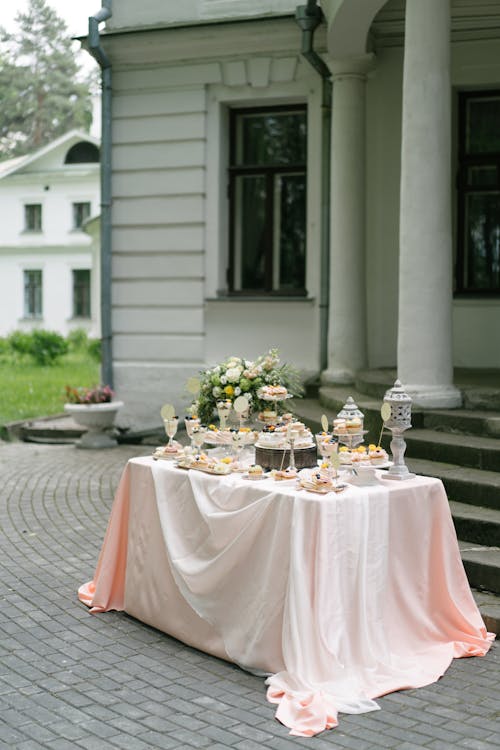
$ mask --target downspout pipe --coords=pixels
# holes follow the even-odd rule
[[[103,7],[95,14],[88,19],[87,51],[97,62],[101,69],[101,86],[102,90],[101,107],[101,167],[100,176],[101,198],[100,255],[100,268],[101,272],[100,287],[101,319],[101,381],[113,387],[112,327],[111,316],[111,142],[111,116],[112,70],[111,63],[101,45],[99,28],[99,24],[112,16],[112,0],[103,0]]]
[[[325,62],[314,49],[313,44],[315,30],[323,22],[323,14],[321,8],[317,5],[316,0],[308,0],[307,5],[296,7],[295,19],[302,31],[302,41],[301,54],[322,78],[322,98],[321,151],[322,157],[321,180],[321,226],[319,322],[320,371],[326,370],[328,366],[328,334],[330,271],[330,189],[332,90],[331,72]]]

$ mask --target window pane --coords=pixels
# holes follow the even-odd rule
[[[493,96],[489,97],[485,96],[480,98],[470,98],[467,103],[466,128],[466,154],[473,154],[500,152],[500,130],[499,126],[500,116],[500,97]]]
[[[41,317],[42,311],[42,270],[24,270],[24,317]]]
[[[234,260],[235,269],[234,278],[234,289],[239,290],[254,290],[263,289],[265,282],[266,220],[266,181],[264,176],[239,176],[236,181],[235,247]]]
[[[90,214],[90,202],[86,202],[82,203],[73,203],[73,229],[81,229],[84,222],[89,218]]]
[[[25,204],[25,231],[41,231],[42,225],[42,208],[41,204]]]
[[[86,269],[82,269],[80,270],[73,270],[73,317],[79,317],[90,318],[91,313],[90,290],[90,270]]]
[[[236,165],[265,165],[304,164],[306,160],[306,115],[305,111],[297,112],[276,112],[265,113],[240,113],[237,124]]]
[[[472,187],[495,187],[497,184],[497,169],[495,165],[482,165],[468,168],[468,185]]]
[[[282,175],[279,179],[281,185],[279,207],[280,218],[279,235],[280,239],[279,284],[279,289],[305,289],[305,229],[306,207],[306,194],[305,175]]]
[[[500,193],[476,193],[466,196],[466,228],[465,273],[466,285],[471,291],[497,290],[500,285]]]

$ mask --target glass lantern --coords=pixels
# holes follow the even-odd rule
[[[412,478],[416,476],[410,472],[404,461],[404,456],[406,448],[406,443],[403,437],[404,431],[411,428],[411,407],[412,401],[409,395],[405,391],[400,381],[396,380],[393,387],[386,392],[384,398],[384,402],[390,406],[390,417],[386,420],[385,425],[392,432],[392,438],[390,446],[393,458],[393,464],[389,469],[385,478],[400,480]]]

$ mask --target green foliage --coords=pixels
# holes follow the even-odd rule
[[[89,339],[87,350],[89,355],[93,360],[97,362],[101,362],[102,349],[101,346],[101,339]]]
[[[67,341],[70,351],[84,351],[88,348],[89,342],[88,334],[86,329],[80,327],[72,330],[67,336]]]
[[[37,364],[42,365],[52,365],[63,355],[67,353],[68,349],[68,345],[66,341],[60,334],[56,332],[36,329],[31,333],[32,341],[31,349],[29,353]]]
[[[89,130],[92,115],[91,96],[91,79],[78,81],[79,70],[66,24],[44,0],[30,0],[25,13],[17,12],[18,33],[10,34],[0,27],[0,97],[2,104],[0,115],[0,160],[28,153],[39,148],[74,128]]]
[[[33,332],[15,331],[9,335],[7,341],[12,352],[16,355],[23,357],[29,356],[36,364],[45,366],[54,364],[60,357],[67,353],[68,349],[68,343],[59,333],[36,328]]]
[[[32,342],[32,338],[31,333],[18,330],[10,334],[7,339],[8,344],[12,352],[19,355],[26,355],[30,353]]]

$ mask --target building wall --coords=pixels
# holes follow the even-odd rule
[[[293,24],[293,49],[253,59],[230,56],[220,59],[221,44],[215,47],[216,59],[178,61],[146,66],[114,66],[113,99],[112,317],[115,388],[127,404],[121,422],[157,422],[160,406],[166,401],[182,404],[185,380],[207,365],[235,353],[251,357],[277,345],[283,356],[308,372],[318,370],[317,297],[319,278],[320,82],[319,76],[298,57],[300,36]],[[225,283],[228,229],[226,204],[227,122],[229,106],[260,103],[280,104],[307,100],[309,109],[308,260],[307,277],[308,299],[299,301],[234,301],[217,295]],[[184,32],[184,49],[191,49],[188,32]]]
[[[35,326],[55,330],[65,335],[74,327],[86,327],[92,336],[100,336],[96,310],[99,300],[92,299],[93,314],[91,319],[72,318],[72,270],[92,268],[91,239],[85,232],[73,229],[72,203],[77,202],[91,202],[91,213],[99,213],[99,164],[66,170],[64,174],[56,169],[56,162],[49,158],[23,172],[5,176],[0,183],[0,335],[5,335],[18,328],[29,330]],[[43,296],[43,314],[41,319],[23,318],[24,304],[23,272],[25,270],[42,270]],[[28,203],[42,204],[42,232],[24,232],[24,206]]]
[[[158,0],[144,0],[139,4],[131,0],[122,0],[113,3],[113,16],[107,23],[107,28],[113,30],[123,28],[147,26],[168,25],[214,20],[233,19],[239,16],[244,17],[267,15],[277,15],[285,13],[294,13],[297,3],[292,0],[239,0],[182,0],[182,2],[158,2]]]

